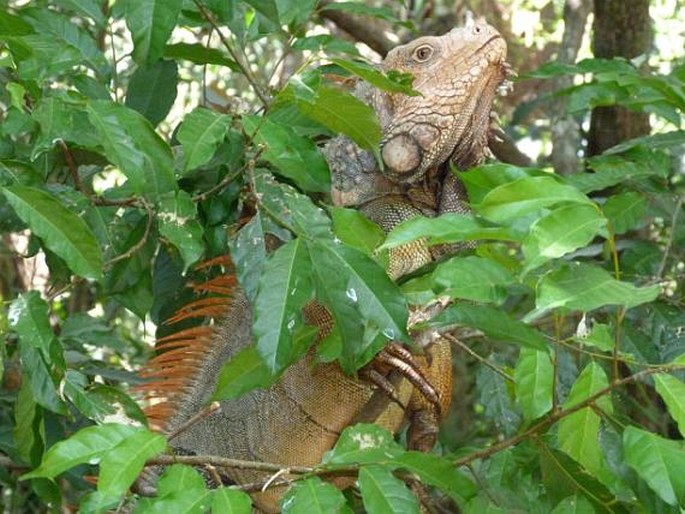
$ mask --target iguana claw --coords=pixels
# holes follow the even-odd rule
[[[435,408],[439,416],[441,412],[441,404],[438,394],[423,372],[421,366],[406,348],[395,342],[390,342],[366,367],[362,369],[362,376],[385,392],[391,400],[404,407],[397,397],[395,388],[386,377],[390,371],[395,371],[410,382]]]

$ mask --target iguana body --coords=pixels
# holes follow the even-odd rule
[[[504,77],[503,65],[506,47],[494,29],[479,22],[437,38],[422,38],[391,51],[382,67],[414,73],[414,87],[424,95],[412,98],[362,87],[361,94],[375,108],[384,132],[381,152],[387,166],[381,173],[370,153],[361,150],[344,138],[337,138],[325,149],[333,174],[333,197],[336,204],[357,206],[387,231],[401,221],[417,213],[430,215],[463,209],[463,188],[446,170],[450,158],[461,168],[481,160],[485,152],[490,109],[495,90]],[[419,447],[432,444],[436,422],[436,409],[404,379],[393,381],[399,402],[410,407],[405,411],[392,401],[376,402],[378,391],[371,383],[346,375],[334,364],[314,364],[311,354],[288,369],[279,382],[267,390],[254,390],[235,400],[223,401],[220,410],[200,420],[171,440],[171,446],[187,452],[293,465],[317,464],[344,428],[358,421],[374,421],[396,433],[407,416],[414,421],[409,438]],[[145,386],[151,397],[166,396],[166,401],[147,409],[152,423],[167,435],[173,433],[199,411],[214,390],[221,365],[251,341],[252,314],[246,296],[229,273],[197,288],[219,296],[198,301],[183,311],[176,318],[211,316],[218,321],[216,328],[205,326],[183,331],[160,342],[161,353],[151,363],[145,374],[156,379]],[[419,366],[438,395],[442,413],[448,408],[451,391],[451,362],[448,345],[440,344],[428,349]],[[392,276],[398,276],[431,258],[431,254],[424,246],[402,248],[396,255]],[[219,472],[237,483],[264,482],[270,474],[249,470],[224,469]],[[283,487],[252,495],[257,506],[266,512],[276,511]],[[152,487],[149,475],[140,481],[141,490]],[[422,49],[432,47],[432,55],[427,58]],[[325,315],[317,322],[326,325]]]

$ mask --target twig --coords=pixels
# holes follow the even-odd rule
[[[170,441],[175,438],[200,421],[211,415],[215,412],[220,409],[220,404],[217,400],[209,405],[193,416],[166,437]]]
[[[121,260],[129,258],[143,247],[147,243],[151,230],[153,218],[154,218],[152,209],[144,200],[140,200],[147,213],[147,221],[144,234],[137,243],[124,253],[116,256],[104,263],[104,267],[106,268]]]
[[[207,464],[218,467],[237,469],[246,469],[258,471],[263,471],[276,473],[282,470],[287,469],[290,474],[300,475],[313,473],[315,468],[307,466],[290,466],[279,464],[265,462],[251,461],[208,455],[163,455],[150,459],[146,462],[146,466],[169,465],[180,463],[192,466],[202,466]]]
[[[250,71],[248,66],[244,65],[230,43],[222,33],[218,24],[212,13],[207,10],[200,2],[199,0],[194,0],[194,3],[201,14],[210,24],[217,33],[223,45],[236,63],[259,99],[265,108],[269,106],[269,100],[263,92]]]
[[[549,427],[558,421],[582,409],[590,406],[599,399],[615,389],[653,374],[677,370],[685,369],[684,365],[666,365],[641,371],[622,379],[613,381],[610,385],[598,391],[581,402],[569,408],[555,411],[550,415],[524,432],[516,436],[501,441],[485,449],[477,451],[454,461],[454,465],[458,467],[466,465],[478,459],[486,459],[499,452],[517,445],[527,439],[535,436],[540,432]]]
[[[457,338],[449,334],[445,333],[443,337],[463,350],[484,365],[488,367],[501,376],[506,380],[513,382],[514,380],[513,378],[500,368],[483,357],[474,351]]]
[[[671,217],[670,232],[666,245],[663,256],[658,269],[656,276],[658,279],[662,278],[672,246],[678,218],[685,199],[685,196],[679,196],[676,203],[673,213]]]

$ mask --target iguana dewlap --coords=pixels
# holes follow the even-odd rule
[[[333,197],[337,204],[357,206],[386,230],[417,213],[429,215],[466,209],[463,185],[448,172],[450,158],[461,170],[484,159],[491,106],[495,91],[506,75],[504,64],[506,47],[498,33],[485,23],[475,23],[441,36],[422,38],[392,50],[383,65],[384,70],[395,69],[414,74],[414,88],[423,94],[418,97],[382,92],[363,85],[358,94],[376,109],[384,134],[381,152],[387,163],[381,171],[372,155],[342,136],[333,140],[325,150],[333,175]],[[374,386],[357,378],[344,375],[336,364],[314,364],[310,355],[289,368],[278,383],[267,390],[254,390],[237,399],[221,402],[221,409],[196,423],[169,442],[180,451],[291,465],[311,465],[319,463],[324,452],[332,447],[343,429],[368,415],[378,395]],[[178,333],[159,342],[160,354],[152,360],[145,374],[155,379],[144,386],[151,397],[166,397],[147,411],[150,421],[165,434],[172,434],[203,407],[214,390],[221,365],[251,342],[252,314],[244,293],[229,274],[197,287],[201,290],[219,295],[190,306],[176,318],[209,316],[218,321],[214,327],[205,326]],[[436,409],[404,379],[397,384],[396,393],[401,403],[409,406],[406,412],[394,402],[383,402],[373,421],[396,433],[406,418],[413,422],[408,435],[417,447],[430,445],[435,435]],[[427,348],[426,357],[420,357],[422,371],[438,394],[443,414],[448,408],[451,392],[451,360],[449,344],[439,343]],[[395,268],[389,272],[396,277],[433,257],[430,251],[421,244],[401,248],[395,255]],[[277,487],[252,495],[256,505],[265,512],[276,512],[284,489]],[[239,484],[267,481],[270,474],[251,470],[223,469],[218,472]],[[152,471],[138,483],[141,489],[154,488]]]

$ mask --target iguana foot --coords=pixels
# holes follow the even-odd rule
[[[439,416],[441,412],[441,405],[438,393],[423,373],[421,366],[406,348],[395,342],[390,342],[384,349],[380,351],[372,361],[361,370],[361,376],[386,393],[391,400],[406,408],[399,400],[394,386],[386,377],[393,370],[411,383],[426,399],[430,404],[434,406]]]

